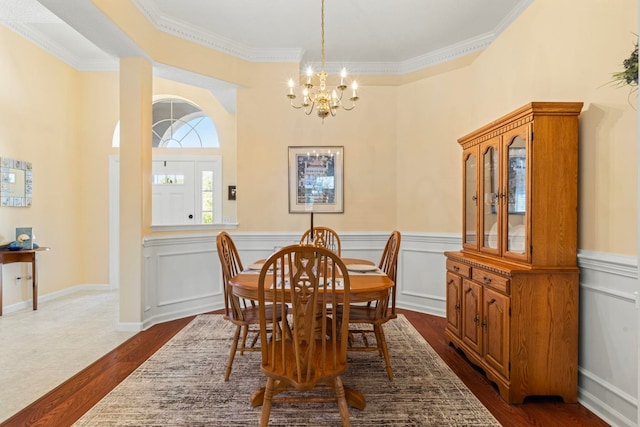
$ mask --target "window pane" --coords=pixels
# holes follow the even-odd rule
[[[206,171],[201,171],[201,184],[202,188],[201,195],[201,214],[203,223],[213,223],[213,204],[214,206],[213,197],[213,171]]]
[[[213,187],[213,171],[203,171],[202,174],[202,191],[212,191]]]
[[[212,211],[213,203],[213,194],[210,192],[203,192],[202,195],[202,208],[203,212],[206,211]]]

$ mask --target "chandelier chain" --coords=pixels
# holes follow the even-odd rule
[[[325,40],[324,19],[324,0],[322,0],[321,3],[321,48],[322,66],[322,70],[324,70],[325,62]]]

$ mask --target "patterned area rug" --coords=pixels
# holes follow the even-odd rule
[[[223,377],[234,326],[218,315],[200,315],[81,418],[74,426],[255,426],[259,424],[261,407],[252,408],[248,400],[254,390],[265,385],[266,379],[260,372],[260,352],[250,352],[236,356],[230,381],[225,384]],[[368,402],[364,411],[349,407],[352,426],[501,426],[497,421],[454,374],[404,316],[400,315],[397,319],[387,323],[385,329],[395,377],[393,381],[388,380],[383,359],[374,352],[349,352],[349,368],[343,379],[344,383],[362,392]],[[341,426],[337,405],[330,402],[309,404],[273,404],[270,426]],[[372,336],[368,342],[376,342]]]

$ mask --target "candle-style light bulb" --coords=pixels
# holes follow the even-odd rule
[[[344,79],[346,78],[347,74],[346,68],[343,68],[341,72],[341,76],[340,85],[344,85]]]
[[[307,83],[309,84],[311,83],[311,79],[313,74],[313,71],[310,65],[307,69],[306,76],[307,74]]]
[[[356,81],[354,80],[352,83],[352,88],[353,94],[352,92],[352,97],[357,97],[357,88],[358,86]]]
[[[288,82],[289,92],[289,94],[293,94],[294,92],[293,93],[294,86],[294,82],[292,78],[290,78]]]

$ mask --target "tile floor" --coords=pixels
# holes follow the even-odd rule
[[[0,316],[0,422],[5,420],[131,337],[136,333],[116,331],[118,307],[118,291],[99,291],[83,290],[57,299],[39,303],[38,310],[25,309]]]

